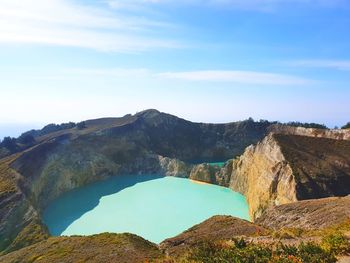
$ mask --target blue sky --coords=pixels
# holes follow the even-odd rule
[[[38,127],[47,123],[72,121],[109,116],[119,116],[149,108],[156,108],[194,121],[213,122],[226,122],[249,118],[287,121],[294,120],[325,123],[330,126],[341,125],[350,120],[350,50],[350,0],[142,0],[98,0],[94,1],[62,0],[0,0],[0,90],[1,94],[0,115],[0,137],[12,127]]]

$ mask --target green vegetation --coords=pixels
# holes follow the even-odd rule
[[[18,148],[16,141],[16,139],[14,138],[8,137],[4,137],[4,138],[0,144],[0,147],[4,147],[5,148],[9,151],[11,152],[15,152]]]
[[[321,246],[324,250],[334,254],[341,254],[350,253],[350,245],[348,241],[344,235],[340,232],[336,232],[332,233],[325,236],[322,240]]]
[[[143,239],[143,238],[130,234],[118,234],[105,233],[97,235],[85,236],[59,237],[53,237],[29,247],[18,250],[5,255],[0,258],[0,262],[48,262],[52,263],[71,262],[118,262],[122,263],[137,262],[150,262],[154,260],[163,258],[163,255],[156,245]]]
[[[77,126],[76,124],[77,129],[82,130],[80,129],[85,129],[86,128],[86,124],[85,121],[83,121],[78,123],[77,122]]]
[[[332,263],[337,261],[334,253],[326,250],[314,243],[302,243],[297,246],[291,246],[280,244],[273,247],[272,246],[249,243],[246,242],[242,239],[235,239],[230,242],[220,243],[204,242],[195,248],[187,255],[182,260],[182,262],[190,262],[194,263],[198,262],[213,263],[225,262],[230,263],[248,263],[252,262],[257,263],[300,263],[304,262],[313,263]]]
[[[30,135],[34,137],[34,138],[37,137],[46,135],[50,133],[62,130],[74,128],[77,125],[73,122],[68,122],[70,123],[54,124],[49,124],[42,128],[43,129],[35,130],[31,130],[24,133],[20,136]]]
[[[9,194],[17,191],[16,178],[16,172],[11,168],[9,166],[10,163],[18,157],[16,156],[11,156],[13,157],[8,157],[1,160],[0,161],[0,200]]]
[[[347,123],[347,124],[342,127],[342,129],[350,129],[350,122]]]
[[[296,127],[312,128],[321,129],[328,129],[328,127],[327,126],[323,124],[311,123],[306,123],[298,122],[292,121],[294,122],[290,122],[286,123],[286,125]]]
[[[41,129],[37,130],[32,130],[22,133],[18,138],[6,137],[0,142],[0,159],[14,153],[22,151],[28,149],[36,144],[36,138],[42,136],[55,132],[68,129],[71,129],[79,125],[70,121],[69,123],[55,124],[51,124],[47,125]],[[81,122],[80,125],[84,127],[77,129],[81,129],[85,128],[85,122]]]

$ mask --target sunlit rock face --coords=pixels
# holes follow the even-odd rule
[[[335,134],[329,133],[325,133],[325,138],[321,137],[319,132],[317,136],[312,135],[312,129],[301,129],[303,136],[297,135],[298,129],[291,128],[292,135],[288,135],[288,130],[284,130],[281,134],[271,133],[255,146],[251,146],[247,148],[243,155],[233,161],[233,167],[230,182],[230,188],[243,194],[247,197],[251,219],[256,220],[269,207],[277,205],[290,203],[299,200],[318,198],[333,196],[344,196],[350,193],[350,140],[343,140],[345,132],[338,138],[338,130]]]
[[[295,183],[292,170],[286,161],[277,142],[276,142],[271,134],[255,146],[248,147],[243,155],[234,161],[230,184],[230,188],[231,188],[245,195],[249,204],[249,211],[252,219],[259,217],[266,207],[297,201],[295,189]]]

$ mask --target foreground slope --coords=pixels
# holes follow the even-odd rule
[[[202,242],[209,241],[213,242],[218,241],[229,240],[234,237],[245,236],[254,236],[262,234],[267,233],[267,229],[263,227],[254,224],[242,219],[236,218],[229,216],[215,216],[199,224],[194,226],[181,234],[175,237],[164,240],[160,245],[161,249],[162,249],[169,255],[176,256],[180,256],[185,253],[189,250]]]
[[[0,262],[14,263],[43,262],[41,263],[80,262],[113,262],[128,263],[130,262],[141,263],[163,258],[162,254],[156,245],[132,234],[110,234],[106,233],[87,237],[80,236],[66,237],[53,237],[36,244],[6,255],[0,258]]]

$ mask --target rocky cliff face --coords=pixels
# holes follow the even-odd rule
[[[248,147],[242,156],[234,160],[230,183],[230,188],[246,196],[249,207],[250,215],[252,219],[258,218],[267,207],[297,201],[296,192],[295,188],[296,184],[293,175],[293,171],[282,153],[280,148],[272,134],[254,146]]]
[[[322,138],[319,131],[316,136],[313,129],[295,128],[291,127],[291,130],[285,129],[279,134],[275,131],[271,133],[255,146],[251,146],[247,148],[243,155],[233,161],[233,166],[230,181],[230,188],[245,195],[248,201],[250,214],[252,220],[257,219],[269,207],[277,205],[290,203],[300,200],[333,196],[344,196],[350,193],[350,141],[343,138],[349,138],[349,131],[325,131],[322,133],[326,138]],[[299,133],[304,136],[294,135]],[[293,134],[286,134],[291,131]]]
[[[192,166],[189,174],[189,178],[193,180],[199,181],[207,183],[221,185],[219,186],[229,187],[230,177],[231,179],[233,160],[228,160],[223,167],[219,167],[218,165],[214,165],[209,163],[205,163],[194,165]]]

